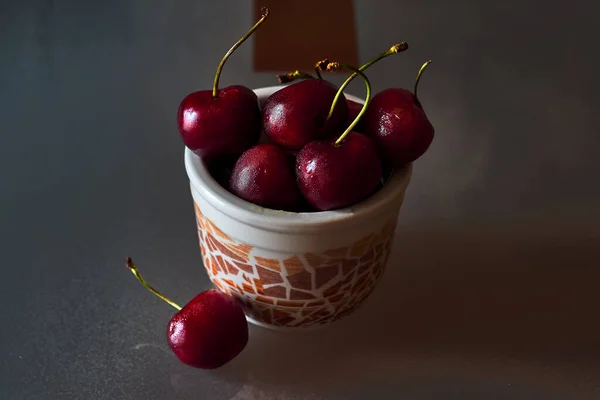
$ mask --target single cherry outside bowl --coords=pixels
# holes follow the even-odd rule
[[[384,272],[392,246],[397,219],[412,172],[412,164],[396,171],[377,192],[365,200],[350,207],[331,211],[303,213],[296,213],[262,208],[241,199],[229,192],[213,179],[202,159],[185,148],[185,167],[189,178],[203,262],[209,277],[215,286],[239,299],[249,322],[265,327],[285,330],[310,328],[333,322],[355,311],[373,291]],[[274,86],[254,89],[261,105],[267,97],[284,86]],[[352,100],[363,103],[358,97],[347,95]]]

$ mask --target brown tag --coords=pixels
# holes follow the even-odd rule
[[[353,0],[330,0],[326,1],[306,0],[299,1],[283,0],[254,0],[254,16],[256,21],[260,16],[260,8],[264,6],[269,8],[270,13],[269,17],[255,33],[253,38],[254,46],[254,67],[255,71],[287,72],[299,69],[312,73],[316,62],[325,58],[354,65],[358,65],[358,57]]]

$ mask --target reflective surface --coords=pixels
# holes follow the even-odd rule
[[[209,88],[220,57],[251,23],[249,2],[149,1],[0,1],[0,254],[3,277],[0,346],[0,399],[378,399],[594,399],[600,397],[600,328],[598,323],[600,230],[600,128],[600,79],[597,73],[598,6],[592,0],[540,5],[534,0],[474,3],[463,1],[356,2],[361,62],[404,39],[412,48],[373,67],[369,76],[376,91],[391,85],[410,87],[417,69],[428,57],[434,60],[420,83],[419,94],[437,133],[430,151],[417,164],[402,213],[389,270],[377,291],[356,315],[320,331],[286,335],[253,328],[245,353],[222,369],[208,372],[184,367],[169,351],[164,334],[173,310],[145,290],[125,269],[124,256],[131,255],[152,285],[182,303],[210,285],[200,264],[192,204],[174,117],[180,99],[195,88]],[[256,88],[276,83],[273,74],[251,71],[251,46],[242,46],[225,67],[221,85],[240,83]],[[364,88],[356,81],[350,92],[361,95]]]

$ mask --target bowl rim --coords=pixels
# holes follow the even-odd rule
[[[373,217],[403,196],[411,179],[412,171],[412,163],[401,169],[395,171],[385,185],[376,192],[360,202],[348,207],[329,211],[307,212],[294,212],[270,209],[259,206],[239,198],[221,186],[210,174],[203,160],[185,146],[184,162],[190,183],[202,198],[218,211],[234,219],[264,230],[278,232],[303,231],[335,226],[339,228],[356,222],[359,215],[361,220]],[[279,85],[253,89],[260,101],[287,85]],[[364,100],[352,95],[344,94],[348,99],[364,104]]]

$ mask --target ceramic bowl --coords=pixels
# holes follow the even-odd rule
[[[250,322],[267,328],[296,329],[313,327],[329,323],[345,316],[357,309],[372,292],[383,274],[391,248],[398,216],[411,175],[412,165],[394,172],[384,186],[366,200],[347,208],[324,212],[296,213],[262,208],[240,199],[219,185],[209,172],[202,159],[186,148],[185,153],[185,165],[189,180],[195,210],[200,247],[206,272],[215,286],[239,299]],[[255,89],[261,105],[266,98],[284,86]],[[350,99],[363,103],[361,99],[347,95]]]

